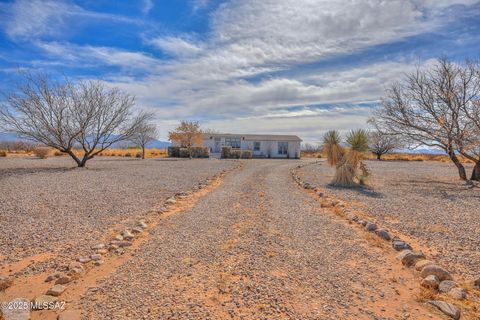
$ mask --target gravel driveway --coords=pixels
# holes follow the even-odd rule
[[[480,186],[469,186],[459,180],[455,167],[452,163],[430,162],[367,161],[367,166],[372,170],[372,177],[369,183],[371,189],[347,189],[329,188],[328,184],[332,179],[335,170],[325,162],[306,166],[298,171],[303,180],[317,186],[322,186],[348,202],[356,201],[361,205],[365,206],[365,210],[383,226],[400,232],[416,239],[423,245],[436,251],[433,256],[435,260],[466,280],[470,281],[480,275],[480,218]],[[466,169],[471,172],[471,164]]]
[[[412,290],[415,285],[409,271],[396,271],[385,249],[370,245],[363,232],[320,207],[319,203],[295,185],[289,171],[299,161],[289,160],[252,160],[242,169],[229,174],[221,185],[203,198],[192,209],[162,220],[135,254],[134,258],[119,268],[113,276],[100,283],[98,291],[89,294],[81,301],[87,319],[405,319],[409,317],[416,319],[440,319],[414,300]]]
[[[236,166],[236,162],[219,160],[128,159],[122,158],[96,158],[88,163],[88,168],[71,168],[75,164],[69,157],[55,157],[44,160],[29,158],[0,158],[0,219],[1,223],[0,250],[0,267],[4,264],[28,256],[36,255],[46,252],[56,251],[67,257],[75,257],[78,252],[83,252],[105,235],[106,229],[124,219],[134,219],[145,210],[178,192],[189,190],[195,185],[223,170]]]

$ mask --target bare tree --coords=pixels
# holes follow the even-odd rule
[[[200,127],[199,121],[181,121],[178,127],[173,131],[169,132],[169,140],[176,143],[181,146],[188,149],[190,160],[192,157],[191,148],[196,145],[201,145],[203,142],[203,132]]]
[[[477,84],[469,80],[471,71],[469,66],[464,66],[452,63],[446,59],[440,59],[430,70],[417,68],[415,73],[407,75],[404,82],[394,84],[386,90],[386,95],[383,99],[381,108],[375,111],[375,116],[371,121],[379,131],[402,137],[413,146],[423,146],[438,147],[445,151],[458,169],[459,177],[463,180],[467,179],[465,169],[457,156],[461,144],[465,143],[467,137],[472,134],[472,121],[466,116],[465,109],[469,109],[471,104],[479,98]]]
[[[130,138],[130,141],[134,143],[136,146],[140,146],[142,150],[142,159],[145,159],[145,153],[146,145],[157,138],[158,134],[157,129],[155,125],[150,123],[145,123],[144,125],[140,127],[136,133]],[[149,118],[154,117],[151,115],[149,115]]]
[[[401,146],[400,139],[396,136],[389,135],[378,131],[372,131],[368,133],[369,150],[377,157],[377,160],[381,160],[382,156],[391,152],[395,149],[399,148]]]
[[[47,75],[37,75],[25,74],[25,81],[17,86],[17,92],[6,95],[6,102],[0,107],[0,125],[8,132],[16,133],[20,137],[35,141],[58,150],[71,156],[79,167],[84,167],[86,162],[115,143],[126,140],[138,131],[145,122],[147,115],[142,113],[137,115],[132,114],[134,98],[115,88],[108,88],[100,82],[92,81],[73,83],[68,80],[63,83],[52,81]],[[75,152],[74,148],[80,148],[80,153]]]

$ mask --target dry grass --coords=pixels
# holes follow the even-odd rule
[[[127,149],[108,149],[104,151],[99,155],[102,156],[107,156],[128,157],[135,157],[140,158],[141,156],[141,150],[137,148],[131,148]],[[145,152],[145,157],[148,158],[156,158],[167,157],[167,150],[165,149],[159,149],[154,148],[150,149],[146,149]]]
[[[7,157],[7,152],[2,150],[0,152],[0,157]]]
[[[46,159],[52,155],[53,154],[53,150],[51,148],[47,147],[38,147],[33,150],[33,154],[37,157],[41,159]]]
[[[394,161],[435,161],[447,163],[450,163],[451,161],[447,155],[435,154],[427,154],[395,153],[383,155],[381,160]],[[318,151],[302,151],[301,157],[306,158],[325,158],[326,154],[322,152]],[[366,154],[364,158],[371,160],[376,160],[376,156],[372,154]],[[460,161],[464,163],[473,163],[469,160],[460,156],[459,157]]]

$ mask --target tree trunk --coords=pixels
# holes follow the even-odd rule
[[[457,157],[453,148],[451,148],[448,150],[448,154],[453,163],[455,164],[458,170],[459,176],[461,180],[467,180],[466,172],[464,167]]]
[[[478,160],[475,164],[475,165],[472,172],[471,179],[472,180],[476,181],[480,181],[480,160]]]
[[[142,159],[145,159],[145,146],[142,146]]]
[[[67,149],[66,153],[69,154],[76,163],[78,167],[82,167],[86,164],[84,162],[82,166],[83,159],[82,161],[72,152],[74,151],[68,150]]]
[[[377,160],[381,160],[381,155],[382,154],[378,153],[376,154]]]

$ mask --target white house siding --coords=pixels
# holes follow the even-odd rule
[[[236,135],[232,134],[205,134],[204,143],[203,145],[209,148],[212,153],[219,153],[222,147],[226,145],[226,139],[240,138],[240,150],[251,150],[256,157],[268,157],[270,153],[270,158],[298,158],[300,155],[300,146],[301,140],[295,136],[278,136],[272,135],[268,136],[264,135],[244,135],[240,134]],[[279,154],[279,142],[283,142],[287,143],[288,154]],[[254,150],[254,142],[260,142],[260,150]]]

